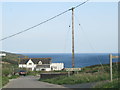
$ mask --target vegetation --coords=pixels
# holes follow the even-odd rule
[[[77,74],[76,74],[69,76],[63,76],[55,78],[47,79],[39,79],[42,81],[51,83],[56,84],[76,84],[81,83],[96,82],[98,81],[109,80],[110,78],[109,72],[110,74],[109,69],[109,64],[105,64],[105,66],[104,64],[102,68],[101,65],[96,65],[83,68],[82,71]],[[118,68],[116,63],[113,63],[113,79],[118,78]],[[104,70],[103,68],[104,66]]]
[[[101,83],[95,86],[94,88],[120,88],[120,84],[119,86],[120,82],[118,79],[114,79],[116,80],[113,80],[113,82]]]
[[[9,53],[9,52],[0,51],[0,53],[5,53],[7,55],[4,57],[2,57],[2,61],[4,61],[12,64],[13,61],[13,64],[17,62],[18,62],[18,61],[21,56],[22,58],[26,57],[24,58],[28,57],[20,54]]]
[[[2,76],[6,76],[5,77],[11,74],[12,74],[12,68],[10,64],[6,65],[8,64],[3,64],[2,67],[3,65],[2,70]]]
[[[2,72],[1,77],[3,79],[0,80],[0,84],[3,86],[9,82],[9,79],[13,79],[19,77],[18,75],[14,75],[14,72],[17,72],[15,71],[19,69],[18,66],[18,61],[19,57],[26,57],[24,56],[19,54],[15,54],[6,52],[1,52],[0,50],[0,53],[6,53],[6,56],[4,57],[2,57],[2,63],[1,67],[2,71],[1,69]]]
[[[10,61],[12,64],[12,61],[14,61],[18,62],[19,58],[26,58],[28,57],[20,54],[9,53],[9,52],[0,51],[0,53],[5,53],[7,55],[2,57],[2,62],[4,59],[8,61],[5,62]]]
[[[55,78],[42,80],[43,81],[55,84],[61,84],[59,85],[64,84],[75,84],[82,83],[95,82],[104,80],[108,80],[110,77],[108,73],[96,73],[92,74],[88,73],[82,73],[80,74],[76,74],[69,77],[63,76]],[[114,78],[116,78],[115,75]]]
[[[2,88],[2,76],[0,76],[0,88]]]
[[[9,82],[9,78],[4,76],[2,76],[2,86],[3,86]]]
[[[8,78],[10,79],[15,79],[19,77],[19,75],[12,75],[12,76]]]
[[[87,67],[82,68],[82,71],[78,72],[78,74],[76,74],[69,76],[62,76],[54,78],[48,79],[39,79],[42,81],[51,83],[56,84],[75,84],[82,83],[95,82],[99,81],[108,80],[110,79],[110,74],[109,76],[110,71],[109,64],[106,64],[102,66],[100,65],[95,65]],[[0,65],[1,68],[2,66],[2,75],[0,72],[0,76],[3,76],[2,77],[2,78],[0,77],[0,83],[1,83],[1,81],[3,86],[9,82],[9,79],[11,79],[19,77],[18,75],[14,75],[14,72],[18,70],[19,70],[18,67],[18,59],[21,56],[25,57],[23,55],[19,55],[3,52],[7,54],[7,56],[6,57],[2,57],[2,61],[5,62],[1,65],[3,66]],[[114,81],[112,82],[107,83],[103,85],[103,84],[95,86],[98,88],[100,87],[101,88],[115,88],[119,87],[118,84],[119,83],[117,79],[116,81],[116,78],[118,78],[118,76],[120,73],[118,73],[118,67],[117,63],[113,63],[113,79],[115,79]],[[46,73],[46,71],[28,71],[28,75],[37,75],[41,73]],[[67,72],[65,71],[59,71],[62,73]],[[56,72],[60,72],[58,71],[53,71]],[[120,66],[120,63],[118,63],[119,64]],[[50,71],[49,73],[51,73]],[[1,88],[1,85],[0,86]]]
[[[2,86],[3,86],[9,82],[9,79],[13,79],[18,77],[18,75],[14,75],[14,69],[18,67],[17,66],[12,64],[2,64]]]

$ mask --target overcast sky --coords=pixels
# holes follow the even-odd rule
[[[116,2],[89,2],[85,4],[76,9],[75,10],[75,52],[78,53],[114,53],[118,52],[118,3]],[[71,48],[71,27],[69,27],[69,25],[71,26],[71,10],[63,15],[58,17],[51,21],[37,27],[26,32],[11,38],[7,39],[2,42],[2,50],[11,52],[22,53],[71,53],[72,49]],[[81,3],[82,2],[6,2],[2,3],[2,31],[3,29],[2,36],[4,37],[8,36],[28,28],[41,22],[68,9]]]

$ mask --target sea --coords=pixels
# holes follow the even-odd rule
[[[75,56],[75,68],[80,68],[88,66],[96,65],[105,64],[109,64],[109,53],[76,53]],[[21,53],[21,54],[29,57],[30,58],[50,58],[48,57],[52,58],[52,63],[64,63],[65,68],[71,68],[72,66],[72,54],[70,53]],[[117,59],[113,59],[113,62],[118,62],[120,61],[116,58]],[[118,55],[117,53],[113,53],[114,56]]]

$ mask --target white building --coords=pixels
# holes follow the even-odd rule
[[[4,53],[0,53],[0,57],[5,56],[7,55]]]
[[[51,63],[51,65],[50,65],[52,70],[62,70],[64,67],[64,63]]]
[[[19,67],[20,68],[25,68],[32,71],[34,70],[37,71],[47,71],[58,70],[62,70],[64,68],[64,64],[62,63],[51,63],[51,58],[28,58],[20,60]]]

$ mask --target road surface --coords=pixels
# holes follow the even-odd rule
[[[101,83],[99,82],[85,83],[81,84],[69,85],[60,85],[52,84],[44,82],[39,81],[38,82],[39,78],[38,76],[22,76],[16,79],[12,79],[5,87],[2,88],[69,88],[68,90],[70,90],[70,88],[87,88],[91,88],[97,84],[97,83]]]
[[[4,87],[2,88],[66,88],[63,86],[59,85],[51,84],[44,82],[38,81],[39,79],[39,77],[35,76],[22,76],[17,79],[13,79]]]

